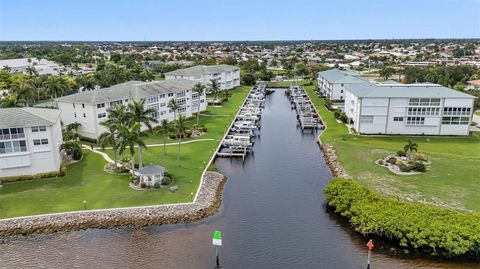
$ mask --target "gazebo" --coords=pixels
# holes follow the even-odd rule
[[[158,165],[150,164],[138,170],[139,177],[142,183],[143,181],[148,186],[152,186],[157,182],[161,184],[164,174],[166,170],[164,167]]]

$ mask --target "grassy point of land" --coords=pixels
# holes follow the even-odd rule
[[[68,166],[68,171],[66,177],[7,184],[0,191],[0,218],[5,218],[38,214],[83,210],[83,201],[87,200],[87,209],[95,209],[191,202],[199,186],[201,176],[207,164],[236,113],[249,91],[250,87],[240,87],[230,91],[232,95],[222,107],[216,108],[209,108],[209,113],[215,115],[223,115],[216,117],[201,116],[201,123],[207,127],[208,133],[198,139],[210,138],[215,140],[185,144],[181,146],[181,166],[176,168],[177,149],[176,145],[167,146],[167,154],[163,154],[163,147],[150,147],[144,151],[144,164],[153,163],[164,166],[174,175],[175,183],[180,188],[177,193],[172,193],[166,188],[159,190],[155,189],[138,191],[130,188],[128,184],[130,180],[129,175],[114,175],[104,172],[103,168],[106,163],[100,155],[84,150],[85,155],[82,161]],[[146,139],[146,144],[163,143],[163,137],[151,136]],[[191,119],[189,123],[194,124],[196,119]],[[176,141],[167,139],[167,144]]]
[[[326,122],[327,128],[320,136],[322,143],[330,144],[336,149],[338,157],[347,172],[362,184],[385,194],[399,197],[406,200],[419,201],[454,208],[480,212],[480,196],[478,192],[480,188],[480,135],[476,133],[469,137],[411,136],[366,136],[349,134],[346,126],[336,121],[332,113],[325,108],[324,101],[317,96],[315,85],[306,87],[307,92],[321,115],[322,119]],[[419,152],[426,154],[432,163],[429,171],[418,175],[400,176],[393,173],[383,167],[376,165],[374,161],[383,157],[387,154],[401,150],[409,139],[419,144]]]

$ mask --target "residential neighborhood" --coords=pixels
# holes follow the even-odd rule
[[[310,1],[247,0],[157,1],[70,1],[0,0],[0,268],[391,268],[478,269],[480,265],[480,3],[468,0]]]

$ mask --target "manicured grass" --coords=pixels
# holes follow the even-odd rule
[[[202,121],[208,129],[208,134],[199,138],[213,138],[215,141],[205,141],[181,145],[181,166],[176,168],[177,150],[177,145],[167,146],[167,153],[163,155],[163,147],[150,147],[144,151],[144,164],[153,163],[164,166],[174,175],[175,183],[179,188],[179,192],[171,193],[167,188],[159,190],[155,189],[138,191],[132,189],[128,186],[129,176],[112,175],[104,172],[103,167],[106,163],[100,155],[85,150],[85,157],[80,163],[68,165],[68,173],[66,177],[7,184],[0,191],[0,218],[80,210],[83,210],[83,200],[86,200],[88,209],[95,209],[189,202],[193,200],[191,193],[195,194],[199,186],[200,178],[203,171],[223,135],[251,87],[240,87],[231,91],[232,95],[223,107],[208,109],[213,114],[226,116],[210,117],[201,117]],[[150,142],[162,143],[163,139],[153,136],[148,138]]]
[[[387,136],[365,136],[349,134],[346,126],[337,122],[332,113],[327,110],[324,105],[324,100],[319,98],[315,92],[315,86],[308,86],[306,90],[328,127],[320,136],[321,141],[331,145],[336,149],[339,159],[349,174],[364,185],[386,194],[412,200],[429,202],[469,210],[480,211],[480,154],[480,137],[478,133],[468,137]],[[394,174],[385,168],[374,164],[374,161],[388,154],[401,150],[409,139],[419,144],[419,152],[427,155],[432,164],[428,172],[417,175],[407,176],[401,176]]]
[[[271,88],[278,87],[288,87],[294,85],[309,86],[311,82],[310,80],[298,80],[294,81],[282,81],[268,82],[268,87],[273,87]]]

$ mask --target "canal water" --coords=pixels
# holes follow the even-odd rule
[[[220,262],[223,268],[366,268],[367,249],[365,244],[369,240],[353,232],[344,221],[326,210],[322,190],[332,177],[324,162],[314,133],[303,133],[297,126],[296,116],[282,90],[278,90],[267,98],[260,135],[254,147],[254,154],[248,156],[244,163],[238,159],[220,159],[215,162],[219,168],[229,178],[224,191],[222,208],[218,214],[199,223],[144,227],[139,229],[126,228],[106,230],[93,229],[48,235],[33,235],[8,238],[0,247],[0,268],[215,268],[215,250],[211,243],[214,230],[223,231],[223,245],[220,250]],[[377,244],[377,250],[372,257],[372,268],[480,268],[479,264],[468,262],[453,263],[429,260],[383,252],[380,248],[382,244]]]

